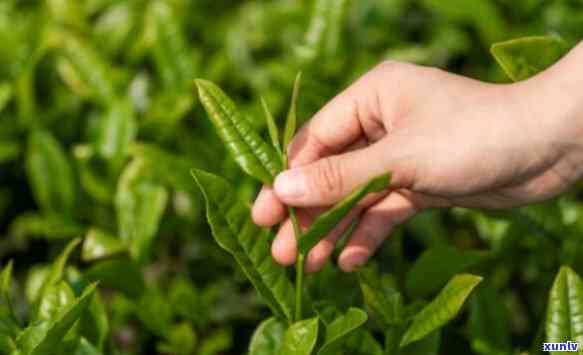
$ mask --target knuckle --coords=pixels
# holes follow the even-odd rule
[[[342,191],[343,181],[339,160],[328,157],[327,158],[323,158],[317,166],[313,176],[312,182],[314,190],[325,196],[336,196]]]

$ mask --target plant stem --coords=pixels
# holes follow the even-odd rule
[[[302,318],[303,289],[304,269],[304,254],[298,253],[296,264],[296,279],[295,312],[295,321],[300,321]],[[291,219],[296,240],[297,242],[301,235],[301,231],[299,225],[295,209],[292,207],[288,207],[289,214]]]

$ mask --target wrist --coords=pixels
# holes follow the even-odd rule
[[[583,177],[583,65],[583,41],[556,64],[536,77],[521,83],[516,84],[519,92],[526,93],[523,111],[538,140],[534,143],[540,143],[545,152],[555,157],[553,167],[569,182],[573,182]]]

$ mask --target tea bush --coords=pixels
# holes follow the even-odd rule
[[[583,341],[581,314],[583,303],[583,210],[579,187],[553,201],[498,213],[460,209],[427,211],[396,230],[368,266],[354,274],[342,274],[331,262],[318,274],[303,276],[301,263],[292,271],[275,264],[269,254],[272,232],[252,225],[248,207],[261,181],[269,183],[286,164],[285,149],[294,130],[347,84],[382,60],[391,59],[436,66],[490,82],[520,81],[550,66],[583,36],[583,2],[576,0],[471,0],[301,0],[248,1],[204,0],[2,0],[0,8],[0,353],[13,355],[88,354],[434,354],[540,354],[543,341]],[[386,186],[389,176],[382,176],[359,189],[305,231],[296,230],[304,254],[366,193]]]

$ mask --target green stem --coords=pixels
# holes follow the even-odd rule
[[[295,312],[295,321],[300,321],[302,318],[303,289],[304,269],[304,261],[305,255],[299,253],[297,257],[296,266],[296,279]],[[289,214],[291,219],[296,240],[299,240],[301,233],[295,209],[292,207],[288,207]]]

